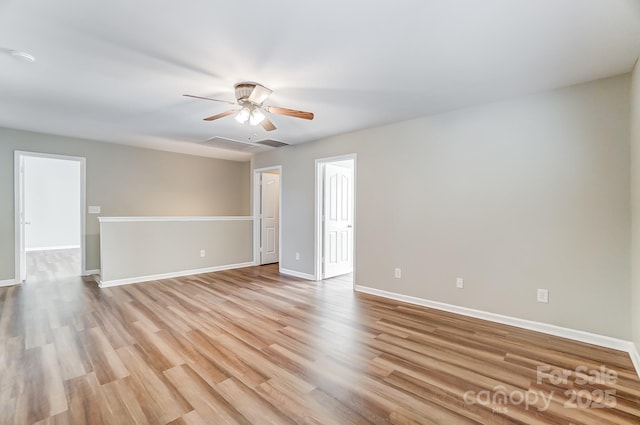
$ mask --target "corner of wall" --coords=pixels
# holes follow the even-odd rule
[[[631,269],[631,296],[632,328],[632,338],[637,351],[640,352],[640,61],[636,61],[632,74],[631,87],[630,124],[631,178],[631,190],[630,197],[632,226]]]

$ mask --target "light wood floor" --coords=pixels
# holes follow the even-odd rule
[[[74,249],[43,250],[35,251],[30,251],[26,253],[26,266],[27,271],[26,280],[30,282],[35,281],[48,281],[72,277],[77,277],[81,275],[81,253],[79,247]]]
[[[286,424],[331,425],[364,424],[640,424],[640,383],[627,354],[540,334],[355,293],[343,278],[316,283],[280,276],[273,265],[103,289],[77,278],[42,281],[0,289],[0,424]],[[616,373],[615,378],[599,384],[580,383],[588,372],[602,369]],[[606,390],[615,407],[598,409],[585,406],[602,400]],[[488,404],[495,393],[506,392],[507,403]],[[582,391],[577,408],[570,408],[571,390]],[[546,410],[541,395],[554,395]],[[539,398],[536,405],[525,405],[524,397],[533,402],[536,394]],[[537,367],[549,367],[539,376]],[[566,371],[566,380],[554,379]]]

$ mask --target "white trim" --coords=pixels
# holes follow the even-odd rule
[[[20,173],[21,158],[26,157],[34,157],[79,162],[80,166],[80,232],[81,270],[82,274],[86,273],[86,214],[86,158],[84,157],[16,150],[14,153],[14,211],[15,232],[14,236],[15,246],[15,264],[14,279],[17,283],[21,281],[21,250],[22,248],[20,238],[23,231],[20,220],[20,186],[23,182]]]
[[[59,246],[39,247],[25,248],[25,252],[42,251],[56,250],[73,249],[79,249],[81,245],[70,245],[66,246]]]
[[[22,282],[22,264],[21,260],[24,242],[23,237],[24,230],[20,218],[21,206],[23,197],[20,189],[21,189],[23,181],[21,174],[21,160],[22,156],[20,151],[14,151],[14,224],[15,228],[14,239],[15,248],[14,251],[15,259],[14,281]]]
[[[253,216],[151,216],[149,217],[97,217],[100,223],[121,222],[193,222],[216,221],[244,221],[253,220]]]
[[[634,365],[635,369],[639,376],[640,376],[640,355],[635,344],[631,342],[631,346],[628,352],[630,356],[631,360]]]
[[[279,223],[278,227],[279,231],[278,239],[279,250],[278,257],[280,266],[282,259],[282,190],[283,172],[281,164],[275,166],[265,167],[253,170],[253,180],[252,178],[253,190],[252,197],[253,205],[252,209],[253,213],[253,261],[255,266],[260,265],[261,260],[260,251],[261,229],[260,216],[261,196],[260,175],[265,172],[272,171],[278,171],[280,175],[279,186]]]
[[[322,279],[323,275],[322,268],[323,270],[322,251],[323,247],[322,243],[323,235],[322,218],[323,196],[323,179],[324,169],[323,164],[320,159],[315,159],[315,184],[314,221],[315,229],[314,252],[314,280],[318,281]]]
[[[142,276],[130,278],[105,281],[100,280],[98,285],[102,288],[124,285],[149,281],[173,278],[207,273],[247,267],[254,265],[251,261],[245,263],[241,263],[204,268],[159,274],[146,276]]]
[[[634,344],[629,341],[569,328],[508,316],[439,302],[382,290],[356,284],[355,290],[360,292],[417,305],[462,315],[517,327],[600,346],[629,353],[637,373],[640,377],[640,358]]]
[[[279,271],[282,274],[295,277],[304,279],[314,281],[316,280],[314,275],[296,271],[282,268],[280,268]]]
[[[7,279],[9,280],[4,280],[0,281],[0,287],[4,287],[16,285],[17,285],[21,283],[15,279]]]
[[[89,270],[85,270],[83,274],[83,276],[99,275],[101,272],[101,270],[99,269],[93,269]]]
[[[81,177],[81,192],[80,194],[81,198],[80,202],[81,214],[81,235],[80,242],[81,264],[81,271],[83,274],[86,273],[86,218],[87,211],[86,198],[86,158],[80,158]]]
[[[355,290],[356,274],[356,259],[357,255],[356,242],[357,222],[356,224],[357,204],[357,154],[353,153],[344,155],[315,159],[315,206],[314,204],[315,216],[314,267],[314,280],[318,281],[323,279],[322,266],[322,242],[323,236],[322,231],[323,179],[324,165],[328,163],[353,160],[353,213],[354,217],[353,230],[353,282]]]

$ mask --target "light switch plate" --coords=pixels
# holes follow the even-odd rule
[[[99,206],[88,206],[88,213],[91,214],[100,214],[101,212],[101,207]]]

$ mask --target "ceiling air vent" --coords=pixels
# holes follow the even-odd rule
[[[254,153],[261,152],[269,150],[268,146],[262,146],[252,142],[246,142],[230,139],[219,137],[214,137],[198,144],[217,148],[237,151],[250,153]]]
[[[290,145],[289,144],[279,141],[270,139],[266,139],[255,143],[268,146],[275,148],[286,146]]]

